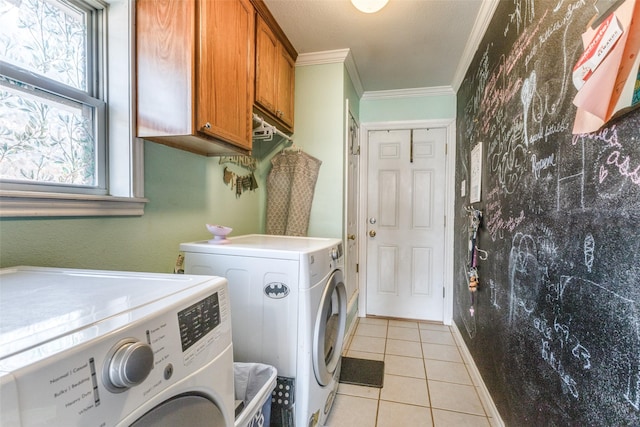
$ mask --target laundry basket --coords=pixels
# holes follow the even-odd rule
[[[235,427],[270,427],[271,400],[271,395],[276,385],[277,372],[276,368],[270,365],[255,363],[248,363],[234,362],[234,376],[235,398],[238,404],[242,409],[236,416],[235,423]]]

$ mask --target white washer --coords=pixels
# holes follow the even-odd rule
[[[265,363],[275,366],[279,376],[272,402],[272,425],[280,425],[304,427],[324,424],[332,405],[338,385],[342,350],[346,321],[346,292],[343,280],[343,248],[341,240],[335,239],[257,235],[232,237],[229,244],[220,245],[204,242],[182,243],[179,249],[184,252],[185,273],[219,275],[228,278],[232,313],[232,323],[234,338],[234,360]]]
[[[0,269],[0,423],[3,427],[64,426],[172,426],[176,425],[230,427],[234,425],[234,389],[231,324],[227,282],[224,278],[199,276],[22,267]]]

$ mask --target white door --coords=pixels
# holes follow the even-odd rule
[[[448,133],[445,128],[427,129],[379,131],[369,131],[367,187],[367,274],[366,311],[367,315],[442,321],[444,312],[444,264],[445,178],[445,147]]]

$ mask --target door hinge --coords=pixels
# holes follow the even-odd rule
[[[446,214],[444,217],[444,225],[446,228]]]
[[[448,153],[448,144],[445,144],[445,157]]]
[[[446,290],[443,286],[443,300],[445,298],[445,294]]]
[[[357,263],[355,267],[356,267],[355,270],[356,268],[356,273],[359,273],[359,264]]]

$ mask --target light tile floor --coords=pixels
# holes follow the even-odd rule
[[[410,427],[439,426],[453,427],[460,426],[488,426],[497,425],[492,418],[488,418],[474,384],[449,326],[412,321],[390,320],[375,318],[359,318],[355,330],[342,355],[377,360],[385,360],[384,388],[355,386],[341,383],[330,415],[326,424],[330,427],[391,427],[406,426]]]

